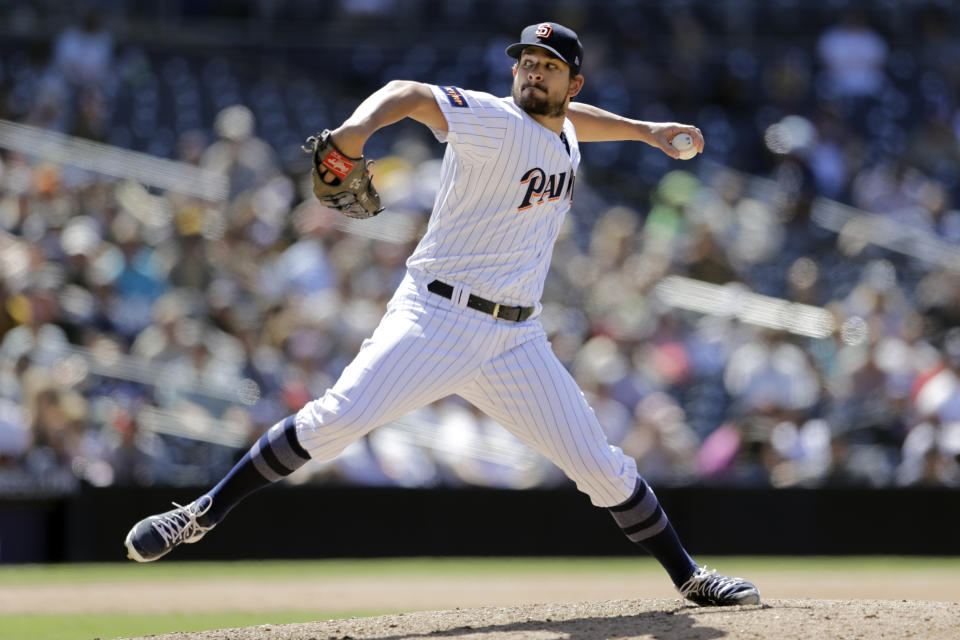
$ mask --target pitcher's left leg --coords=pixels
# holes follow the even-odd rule
[[[638,473],[635,461],[607,441],[606,435],[576,382],[555,356],[545,336],[541,335],[506,352],[484,366],[479,374],[460,394],[561,468],[591,500],[594,505],[608,508],[625,535],[652,555],[662,564],[681,593],[687,598],[692,585],[705,584],[699,576],[715,576],[699,569],[682,546],[673,527],[653,491]],[[741,604],[759,602],[759,596],[754,586],[741,580],[736,585],[724,581],[724,593],[711,602],[694,600],[701,604]],[[696,587],[697,594],[711,590],[706,586]]]

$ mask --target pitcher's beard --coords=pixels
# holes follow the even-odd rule
[[[551,102],[549,96],[541,97],[532,92],[524,93],[522,88],[513,87],[512,96],[516,104],[529,114],[534,115],[540,115],[550,117],[562,117],[565,113],[565,101]]]

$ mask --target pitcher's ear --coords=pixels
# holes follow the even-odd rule
[[[514,63],[513,67],[512,65],[512,72],[514,76],[516,76],[518,71],[518,67],[517,63]]]
[[[569,97],[574,97],[579,94],[583,87],[584,81],[584,76],[579,74],[572,79],[568,92]]]

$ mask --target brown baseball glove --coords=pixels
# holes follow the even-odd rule
[[[302,148],[306,152],[312,154],[313,161],[312,180],[314,193],[320,202],[326,207],[337,210],[349,217],[363,219],[372,217],[383,211],[379,195],[371,182],[371,176],[368,168],[369,162],[363,158],[350,158],[341,153],[334,144],[329,129],[308,138]],[[333,179],[329,182],[324,182],[324,173],[332,173]],[[325,168],[327,172],[321,172],[320,166]]]

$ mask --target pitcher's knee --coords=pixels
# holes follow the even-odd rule
[[[569,465],[560,465],[569,478],[575,482],[579,490],[587,494],[595,506],[606,507],[617,505],[630,498],[635,488],[638,475],[635,461],[624,454],[616,447],[610,447],[611,451],[603,456],[596,456],[583,459],[571,460]]]
[[[308,403],[296,414],[297,434],[301,444],[314,460],[325,461],[335,458],[350,444],[360,438],[372,428],[364,418],[363,412],[357,404],[329,389],[323,396]]]

